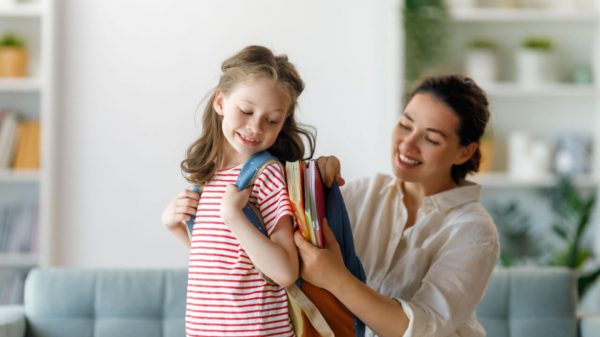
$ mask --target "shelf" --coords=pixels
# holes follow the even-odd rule
[[[466,179],[481,185],[485,188],[540,188],[557,186],[558,178],[552,175],[533,178],[526,178],[514,177],[504,172],[490,172],[488,173],[483,173],[470,176]],[[590,176],[574,177],[574,185],[581,187],[592,187],[598,185],[598,180]]]
[[[42,86],[40,79],[33,77],[29,78],[0,78],[0,92],[33,92],[40,91]]]
[[[599,19],[598,13],[592,11],[586,12],[579,10],[560,10],[538,9],[527,9],[519,8],[515,9],[507,8],[476,8],[474,9],[455,9],[451,11],[451,16],[454,21],[459,22],[553,22],[593,23]]]
[[[40,260],[36,254],[30,254],[8,253],[4,253],[0,252],[0,267],[19,267],[28,268],[36,266]]]
[[[586,84],[559,83],[553,84],[549,84],[538,87],[525,87],[515,83],[505,82],[497,82],[499,83],[487,84],[481,84],[482,88],[486,91],[488,95],[503,97],[530,97],[534,96],[539,97],[574,97],[583,98],[588,97],[593,98],[597,96],[600,92],[595,86]]]
[[[14,17],[16,18],[23,17],[25,18],[30,17],[34,18],[42,16],[43,10],[39,4],[18,4],[14,5],[0,5],[0,17],[7,18]]]
[[[24,170],[20,171],[6,170],[0,170],[0,183],[9,182],[19,182],[34,183],[39,182],[40,178],[39,176],[39,172],[35,170]]]

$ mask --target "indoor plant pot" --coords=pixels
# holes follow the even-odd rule
[[[23,40],[10,33],[8,33],[0,38],[0,77],[21,77],[26,76],[27,72],[28,56]]]
[[[493,41],[485,39],[476,39],[469,44],[464,65],[466,75],[470,77],[478,83],[492,83],[497,81],[498,68],[497,55],[497,49],[495,44]]]
[[[556,73],[556,67],[554,53],[552,44],[549,39],[541,38],[530,38],[525,40],[517,54],[516,65],[516,76],[517,82],[521,85],[530,87],[533,86],[538,86],[550,83],[556,82],[557,78]]]

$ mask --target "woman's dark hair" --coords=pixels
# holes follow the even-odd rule
[[[445,104],[455,112],[459,119],[458,129],[456,131],[459,138],[459,142],[461,146],[466,146],[474,142],[479,143],[483,135],[490,117],[489,104],[488,100],[484,91],[470,78],[458,75],[446,75],[442,76],[430,77],[424,79],[411,93],[407,102],[413,97],[418,94],[429,94]],[[451,170],[451,175],[454,182],[459,183],[464,180],[467,174],[478,171],[481,160],[481,153],[478,147],[470,159],[461,165],[454,165]]]

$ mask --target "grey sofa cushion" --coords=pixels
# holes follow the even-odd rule
[[[486,329],[488,337],[529,337],[534,336],[555,337],[575,337],[577,333],[576,307],[577,303],[575,276],[570,270],[562,268],[532,268],[500,269],[495,270],[486,294],[477,311],[478,319]]]
[[[25,310],[27,318],[29,336],[60,337],[111,337],[115,336],[180,337],[184,335],[184,327],[186,280],[187,275],[185,270],[96,270],[74,269],[45,269],[32,271],[27,279],[25,287]]]

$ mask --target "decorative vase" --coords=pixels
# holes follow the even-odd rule
[[[484,139],[480,141],[479,147],[481,154],[481,160],[479,168],[479,172],[483,173],[484,172],[488,172],[492,170],[493,161],[494,153],[494,144],[493,140],[489,139]]]
[[[556,73],[556,69],[553,51],[548,50],[529,48],[520,48],[517,54],[516,67],[516,78],[518,83],[523,86],[532,87],[538,86],[549,83],[556,82],[557,78]]]
[[[22,77],[26,76],[27,72],[27,64],[28,60],[27,53],[26,49],[22,48],[4,47],[0,47],[0,77]]]
[[[481,48],[477,49],[470,49],[466,55],[465,64],[465,74],[477,82],[482,84],[496,82],[497,80],[497,60],[495,51],[491,49],[486,49]]]

